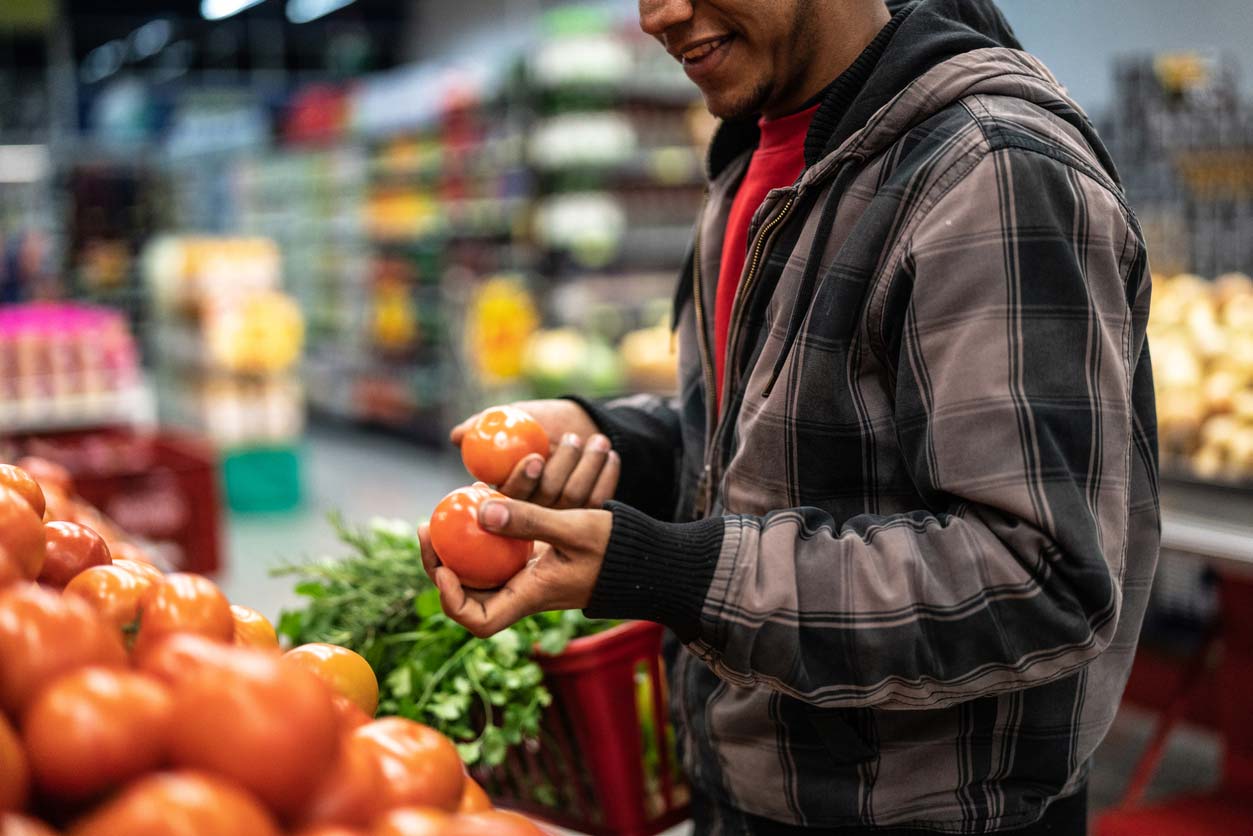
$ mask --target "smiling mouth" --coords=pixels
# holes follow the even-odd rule
[[[725,44],[731,40],[732,36],[728,35],[723,37],[705,41],[689,48],[677,56],[679,61],[686,66],[690,66],[698,64],[707,58]]]

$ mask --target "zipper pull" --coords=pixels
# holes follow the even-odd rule
[[[696,517],[698,520],[705,518],[711,508],[712,500],[712,470],[711,465],[707,463],[704,466],[701,478],[698,485],[698,500]]]

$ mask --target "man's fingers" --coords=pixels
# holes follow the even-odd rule
[[[469,428],[479,417],[481,413],[477,413],[470,416],[451,429],[449,436],[451,443],[460,447],[461,440]]]
[[[604,435],[596,434],[588,440],[582,455],[564,485],[552,506],[558,508],[575,508],[584,507],[587,503],[597,479],[605,464],[610,450],[610,442]]]
[[[429,532],[429,526],[426,522],[418,526],[418,533],[420,544],[421,557],[424,569],[431,578],[434,579],[435,571],[440,564],[436,554],[431,543]]]
[[[537,540],[559,546],[576,544],[579,532],[575,527],[578,523],[579,510],[554,510],[527,502],[494,500],[484,503],[480,508],[479,525],[488,531],[519,539]]]
[[[504,484],[499,487],[499,491],[512,498],[523,500],[530,500],[540,482],[540,477],[544,469],[545,461],[540,455],[530,455],[521,460],[516,466]]]
[[[561,494],[566,482],[578,463],[582,449],[582,439],[571,433],[567,433],[553,451],[544,467],[538,487],[530,498],[532,502],[551,507]]]
[[[515,587],[514,582],[493,593],[466,591],[452,571],[443,566],[436,569],[435,581],[440,593],[441,605],[448,616],[479,638],[486,638],[512,625],[530,613],[526,599]]]
[[[621,459],[616,451],[610,451],[593,487],[585,506],[591,508],[599,508],[606,502],[612,499],[616,491],[621,472]]]

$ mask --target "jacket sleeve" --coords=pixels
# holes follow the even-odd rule
[[[723,679],[742,686],[762,685],[825,707],[932,708],[1051,681],[1087,664],[1110,643],[1118,621],[1128,529],[1133,423],[1131,384],[1144,341],[1150,286],[1142,241],[1111,186],[1068,165],[1022,151],[999,151],[984,157],[932,204],[904,240],[899,266],[886,278],[901,316],[888,323],[879,346],[896,370],[894,420],[904,464],[924,501],[916,511],[836,520],[818,508],[790,508],[759,516],[731,515],[685,524],[660,523],[633,508],[615,504],[612,535],[589,614],[657,620],[671,627]]]
[[[671,519],[675,508],[681,450],[679,411],[669,399],[651,395],[639,395],[601,403],[578,397],[568,398],[583,407],[620,456],[621,471],[614,499],[632,506],[657,519]]]

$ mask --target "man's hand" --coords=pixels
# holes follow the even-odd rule
[[[480,525],[487,531],[520,539],[536,540],[536,549],[530,562],[501,589],[489,591],[466,590],[452,571],[440,564],[431,544],[428,525],[424,524],[419,528],[422,557],[425,569],[439,589],[442,608],[446,614],[480,638],[486,638],[510,626],[526,616],[545,611],[584,608],[589,602],[598,577],[612,528],[612,515],[609,511],[584,509],[558,511],[519,501],[487,502],[480,509]]]
[[[551,508],[597,508],[613,497],[619,477],[621,464],[617,453],[611,450],[609,439],[597,432],[597,427],[585,410],[573,401],[555,399],[519,402],[511,405],[528,413],[538,421],[548,435],[552,449],[547,462],[538,455],[527,456],[519,463],[499,490],[508,496]],[[469,417],[450,432],[450,440],[457,446],[477,415]]]

